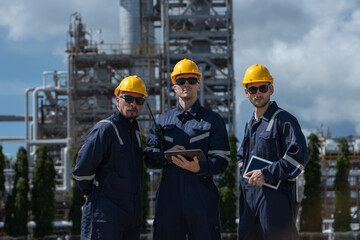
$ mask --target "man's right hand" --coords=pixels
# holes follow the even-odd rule
[[[259,186],[263,186],[261,185],[265,184],[265,181],[262,175],[261,170],[257,169],[258,170],[253,170],[245,174],[245,176],[246,176],[250,177],[248,183],[254,185]]]

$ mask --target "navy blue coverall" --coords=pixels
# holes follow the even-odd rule
[[[268,108],[262,117],[257,121],[253,116],[246,125],[244,138],[241,146],[238,152],[238,160],[240,160],[241,177],[252,155],[274,162],[261,170],[265,182],[272,184],[281,180],[279,188],[275,190],[264,185],[261,187],[249,184],[247,178],[241,178],[241,189],[239,209],[239,227],[238,232],[239,240],[260,240],[264,239],[271,240],[286,240],[299,239],[296,227],[296,221],[299,203],[297,196],[297,186],[296,177],[303,171],[308,159],[306,141],[299,124],[296,118],[289,113],[279,108],[275,102],[271,102]]]
[[[72,173],[78,187],[88,197],[83,207],[81,231],[81,239],[107,239],[136,240],[140,238],[142,214],[141,210],[142,181],[143,169],[143,153],[141,145],[139,128],[136,119],[131,122],[127,119],[116,109],[113,115],[108,118],[97,123],[90,132],[78,154],[76,165],[73,169]]]
[[[160,142],[155,133],[155,129],[153,124],[148,137],[147,146],[145,150],[145,162],[148,167],[154,169],[163,169],[161,182],[157,191],[155,207],[154,236],[154,240],[185,240],[187,235],[189,240],[204,240],[221,239],[220,232],[219,209],[219,192],[213,181],[213,175],[219,174],[225,171],[230,156],[229,145],[226,127],[224,122],[220,115],[201,106],[198,99],[189,110],[185,111],[179,104],[177,108],[160,115],[157,123],[163,126],[165,138],[163,149],[160,149]],[[174,164],[170,164],[164,157],[164,151],[171,148],[176,145],[181,145],[188,149],[202,149],[204,153],[207,157],[207,161],[199,162],[200,168],[200,172],[196,173],[180,168]]]

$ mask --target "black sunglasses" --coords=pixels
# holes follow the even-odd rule
[[[266,85],[262,85],[258,87],[255,87],[255,86],[247,88],[247,91],[251,94],[256,94],[258,89],[260,89],[258,90],[262,93],[264,93],[268,92],[269,88],[269,84],[264,84]]]
[[[125,102],[130,104],[134,102],[135,99],[137,105],[143,105],[145,101],[145,98],[140,97],[136,97],[129,95],[119,95],[119,98],[123,98],[125,101]]]
[[[198,78],[191,77],[189,78],[181,78],[175,79],[175,84],[178,85],[184,85],[187,80],[188,82],[188,83],[192,85],[198,83],[198,81],[199,83]]]

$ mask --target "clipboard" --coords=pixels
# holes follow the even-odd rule
[[[206,158],[202,150],[200,149],[191,149],[187,150],[169,151],[165,151],[164,153],[170,163],[172,163],[171,156],[175,156],[180,155],[187,159],[189,161],[193,161],[193,157],[196,155],[200,162],[201,161],[206,161]]]
[[[272,164],[273,162],[267,160],[253,155],[250,160],[250,161],[245,170],[243,176],[244,178],[249,179],[250,177],[244,175],[252,170],[261,169]],[[270,184],[266,183],[263,185],[271,188],[277,190],[281,182],[281,180],[279,180],[279,181],[273,184]]]

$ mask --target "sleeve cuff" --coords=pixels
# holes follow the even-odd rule
[[[268,169],[266,168],[265,168],[261,170],[262,175],[264,179],[265,183],[267,183],[271,184],[272,183],[271,178],[272,180],[272,177]]]

